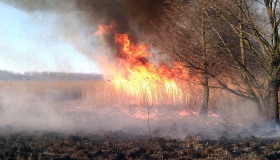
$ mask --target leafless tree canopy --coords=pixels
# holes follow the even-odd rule
[[[278,96],[278,86],[280,75],[280,39],[279,41],[280,6],[278,0],[237,0],[233,1],[227,0],[200,0],[176,1],[166,0],[165,15],[163,19],[164,25],[155,27],[159,30],[156,39],[157,45],[161,48],[163,53],[165,53],[174,60],[181,62],[192,71],[199,81],[204,87],[204,97],[203,101],[208,101],[209,95],[209,88],[223,88],[236,95],[247,98],[254,101],[263,117],[273,120],[275,123],[279,119]]]

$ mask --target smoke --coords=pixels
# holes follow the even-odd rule
[[[0,128],[9,126],[16,130],[27,130],[31,131],[38,130],[52,131],[70,133],[80,132],[89,133],[96,133],[121,130],[128,134],[141,135],[148,135],[147,116],[147,112],[146,108],[125,105],[119,106],[108,104],[108,106],[99,107],[94,104],[87,104],[82,102],[66,101],[53,102],[49,101],[44,102],[40,101],[30,101],[30,98],[38,98],[37,96],[27,91],[23,91],[25,96],[10,96],[6,95],[2,97],[0,117]],[[194,116],[182,117],[178,116],[178,108],[162,107],[154,107],[150,109],[151,115],[150,123],[152,136],[176,138],[184,138],[188,135],[202,133],[206,133],[216,138],[229,128],[220,125],[226,123],[224,121],[213,118],[209,118]],[[205,123],[206,119],[210,124]],[[213,125],[217,122],[219,125]]]
[[[92,91],[82,97],[78,97],[68,93],[68,98],[66,93],[70,90],[69,86],[63,90],[49,86],[43,89],[39,86],[47,82],[34,83],[33,87],[39,87],[34,91],[30,91],[30,84],[22,82],[17,82],[17,86],[14,86],[8,82],[2,86],[4,86],[0,93],[0,128],[11,127],[16,130],[24,130],[29,131],[40,130],[73,133],[79,132],[88,133],[97,133],[121,130],[128,134],[139,135],[148,135],[147,107],[137,104],[131,103],[127,103],[122,100],[116,104],[116,101],[123,95],[113,95],[109,92],[107,84],[104,88],[95,87],[91,89]],[[227,117],[200,116],[191,114],[184,107],[159,105],[161,106],[154,105],[149,107],[150,117],[149,121],[153,138],[154,137],[184,138],[189,135],[201,135],[211,138],[216,138],[225,134],[230,136],[234,136],[238,134],[242,136],[253,135],[259,136],[266,135],[278,135],[279,131],[272,133],[268,133],[273,130],[267,125],[264,127],[253,126],[245,123],[257,119],[247,114],[249,111],[244,110],[244,105],[239,108],[235,108],[239,114],[246,114],[231,118]],[[249,113],[253,114],[253,109],[251,108]],[[97,86],[101,82],[95,82]],[[246,109],[250,103],[246,103]]]
[[[53,28],[52,32],[58,37],[62,36],[67,40],[82,53],[90,57],[95,57],[93,49],[93,44],[96,43],[93,39],[92,35],[96,30],[98,24],[110,24],[112,20],[117,23],[115,31],[119,33],[128,33],[132,42],[137,43],[137,42],[153,32],[153,28],[152,23],[159,26],[161,23],[161,18],[164,14],[163,10],[164,0],[143,0],[139,1],[135,0],[72,0],[49,1],[43,0],[34,0],[0,0],[5,3],[13,6],[30,14],[31,15],[38,12],[47,13],[55,13],[58,17],[56,24],[58,28]],[[106,44],[115,49],[115,44],[111,35],[104,36]]]
[[[112,20],[116,21],[117,25],[115,29],[117,33],[128,33],[135,42],[139,37],[139,32],[144,34],[148,34],[152,31],[152,27],[151,22],[158,24],[160,24],[160,18],[163,14],[162,8],[163,6],[163,0],[143,0],[139,1],[131,0],[117,0],[111,1],[113,0],[98,1],[82,0],[76,2],[76,6],[77,10],[83,11],[87,13],[87,18],[89,18],[89,22],[93,22],[99,24],[109,24]]]

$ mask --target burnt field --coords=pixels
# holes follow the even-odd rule
[[[0,138],[0,158],[3,159],[113,159],[111,160],[120,159],[279,159],[280,142],[278,138],[263,139],[252,136],[229,138],[222,136],[216,139],[211,139],[203,138],[203,136],[188,136],[183,139],[172,139],[160,137],[155,137],[151,139],[146,136],[137,136],[126,133],[122,131],[106,132],[102,135],[98,134],[94,134],[82,135],[77,133],[68,135],[64,133],[43,131],[24,132],[24,131],[9,132],[6,127],[6,132],[1,131]]]
[[[280,158],[280,139],[278,128],[267,123],[257,121],[257,116],[247,102],[232,98],[228,101],[225,93],[215,93],[216,97],[223,94],[223,101],[212,101],[217,107],[212,109],[215,113],[204,116],[198,116],[199,96],[192,87],[192,94],[187,94],[183,104],[170,103],[166,104],[153,104],[148,106],[122,93],[117,93],[108,81],[100,80],[96,81],[35,81],[1,82],[0,128],[0,159],[275,159]],[[243,109],[239,111],[237,106],[241,104]],[[163,99],[169,99],[162,94]]]

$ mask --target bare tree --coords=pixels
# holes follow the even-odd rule
[[[213,37],[213,32],[210,24],[208,19],[209,17],[207,13],[209,9],[207,9],[209,0],[183,1],[171,1],[167,0],[166,10],[166,15],[163,20],[165,24],[163,27],[157,28],[157,36],[155,41],[160,47],[162,51],[168,55],[172,60],[182,62],[185,66],[189,68],[192,75],[197,80],[199,84],[203,86],[203,93],[202,104],[200,112],[202,114],[208,114],[210,91],[210,74],[215,75],[219,74],[221,70],[217,66],[224,62],[224,58],[217,48],[217,44],[218,45]]]
[[[156,41],[165,53],[173,60],[182,62],[187,67],[198,77],[200,84],[204,86],[204,90],[203,103],[201,113],[207,112],[209,99],[210,87],[216,87],[225,89],[232,93],[256,102],[259,112],[265,117],[276,123],[279,119],[278,94],[280,71],[280,45],[279,34],[280,12],[280,4],[279,0],[212,0],[192,0],[176,1],[166,0],[167,5],[166,10],[167,15],[164,20],[165,23],[163,27],[158,27],[158,35]],[[208,83],[210,78],[213,85]]]
[[[216,22],[212,20],[211,25],[213,30],[222,44],[225,50],[236,66],[242,76],[238,77],[244,81],[241,86],[239,82],[239,88],[243,87],[243,89],[237,90],[229,87],[224,84],[225,88],[236,91],[235,93],[246,96],[256,101],[259,107],[258,107],[263,116],[275,122],[279,121],[278,92],[278,83],[280,76],[280,53],[279,28],[279,0],[239,0],[237,1],[213,1],[210,3],[211,9],[215,11],[221,21],[225,22],[223,26],[218,26]],[[224,30],[226,27],[230,28],[233,32],[240,40],[240,52],[236,52],[236,46],[231,46],[230,44],[223,35]],[[247,64],[251,62],[251,66]]]

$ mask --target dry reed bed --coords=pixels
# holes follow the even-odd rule
[[[15,101],[34,102],[53,103],[53,105],[61,104],[60,106],[68,103],[72,103],[72,108],[74,104],[78,108],[83,104],[75,101],[82,101],[87,107],[92,106],[96,107],[130,105],[139,106],[143,106],[144,97],[137,99],[135,95],[128,95],[123,91],[116,91],[110,81],[99,80],[89,81],[61,81],[58,80],[54,81],[0,81],[0,103],[5,103],[5,101]],[[253,114],[247,115],[248,112],[252,113],[253,108],[251,102],[246,101],[222,90],[217,90],[213,89],[209,92],[211,93],[210,102],[210,110],[221,115],[225,118],[231,120],[248,121],[255,118]],[[157,92],[157,104],[151,104],[151,106],[173,106],[182,108],[196,112],[198,111],[201,105],[201,100],[202,94],[201,89],[199,86],[188,83],[179,84],[182,89],[182,93],[178,99],[164,93],[162,86]]]

